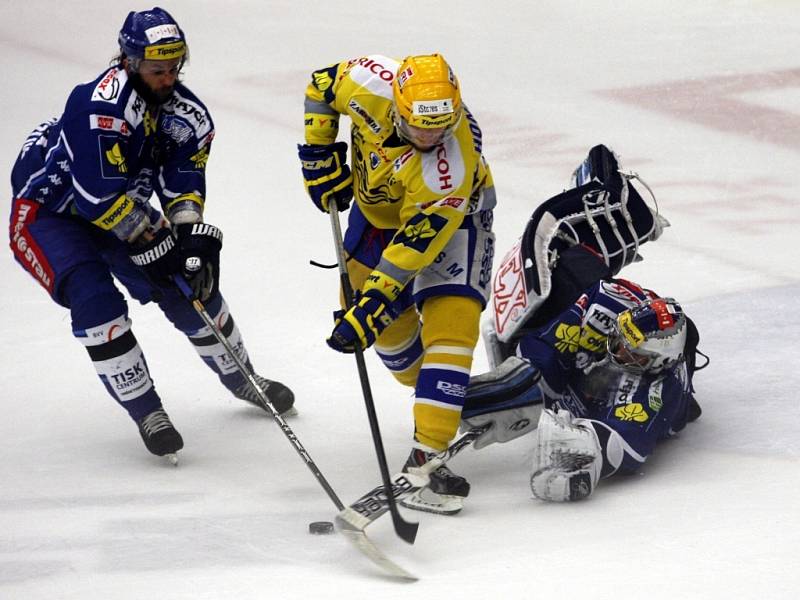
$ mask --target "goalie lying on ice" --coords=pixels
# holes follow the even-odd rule
[[[495,319],[483,327],[493,362],[503,361],[500,376],[484,376],[494,389],[485,394],[488,384],[470,385],[463,418],[469,427],[492,421],[495,425],[475,447],[512,439],[535,428],[531,487],[535,498],[553,501],[579,500],[590,495],[601,478],[638,471],[659,440],[669,437],[700,416],[700,407],[694,399],[692,381],[699,337],[696,327],[677,302],[613,275],[627,262],[608,260],[609,246],[602,247],[602,240],[587,237],[554,253],[542,233],[543,219],[532,218],[523,240],[543,241],[545,267],[535,273],[547,279],[547,298],[541,298],[520,271],[515,290],[523,290],[528,302],[519,308],[512,326],[498,281],[508,285],[509,264],[521,257],[519,264],[531,264],[532,248],[521,243],[505,259],[495,280]],[[589,184],[609,192],[604,202],[612,204],[627,181],[619,177],[616,157],[601,145],[593,150],[584,166],[588,182],[564,194],[585,195]],[[521,356],[538,375],[537,387],[542,399],[532,401],[531,391],[509,393],[504,372]],[[558,230],[559,206],[555,197],[533,215],[555,214],[549,231]],[[500,390],[507,393],[498,408],[494,400]]]

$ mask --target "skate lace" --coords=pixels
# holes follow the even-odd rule
[[[253,402],[257,400],[258,396],[254,391],[247,380],[246,380],[236,389],[235,394],[239,399],[246,400]],[[255,375],[254,377],[261,390],[266,396],[267,390],[271,382],[261,376]]]
[[[140,423],[141,428],[150,436],[160,431],[167,429],[173,429],[173,426],[168,416],[163,409],[159,409],[144,417]]]
[[[457,475],[450,470],[446,465],[442,465],[433,472],[439,478],[443,480],[456,479],[463,479],[461,476]]]

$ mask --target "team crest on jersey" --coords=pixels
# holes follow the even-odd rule
[[[434,238],[447,225],[447,220],[441,216],[433,214],[432,215],[416,214],[409,222],[407,226],[396,234],[394,238],[394,243],[402,244],[421,253],[425,252]]]
[[[162,125],[162,131],[180,146],[190,140],[193,134],[192,128],[181,118],[173,115],[167,115],[163,118]]]
[[[109,136],[99,135],[98,139],[102,176],[106,179],[127,179],[128,167],[126,159],[127,149],[127,143],[116,136]]]
[[[163,113],[172,114],[181,118],[192,127],[197,138],[202,138],[212,131],[213,128],[212,123],[206,110],[201,104],[175,91],[166,103],[162,107]]]

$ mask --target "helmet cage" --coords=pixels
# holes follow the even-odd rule
[[[670,298],[658,299],[649,300],[638,306],[620,313],[614,321],[606,342],[607,353],[612,363],[626,370],[638,373],[650,372],[656,373],[674,366],[683,358],[687,333],[686,318],[679,304]]]
[[[464,111],[460,111],[455,121],[442,127],[420,127],[411,124],[399,114],[399,110],[392,108],[392,117],[393,123],[400,137],[419,148],[427,148],[440,145],[446,141],[451,137],[460,124]]]

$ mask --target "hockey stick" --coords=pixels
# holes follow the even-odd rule
[[[355,343],[355,356],[367,413],[384,489],[387,497],[387,506],[392,516],[395,531],[399,537],[410,544],[414,543],[419,524],[405,521],[399,513],[392,491],[392,486],[371,390],[364,358],[363,350]],[[346,308],[350,309],[353,302],[353,291],[349,278],[344,252],[342,234],[338,214],[338,207],[335,201],[329,203],[329,211],[342,288],[344,295]]]
[[[386,494],[386,486],[379,486],[368,492],[344,509],[337,515],[336,520],[342,530],[355,530],[362,531],[390,509],[391,504],[416,492],[428,484],[430,474],[473,443],[479,437],[494,425],[490,422],[477,427],[473,428],[464,433],[447,448],[419,467],[411,469],[407,472],[398,474],[392,479],[391,495]]]
[[[246,379],[256,394],[262,406],[273,418],[322,487],[338,509],[341,510],[345,507],[286,421],[276,410],[260,387],[251,370],[236,352],[209,314],[200,300],[194,298],[193,291],[185,279],[180,275],[174,275],[173,279],[182,295],[191,303],[195,310],[234,362],[241,373]]]

